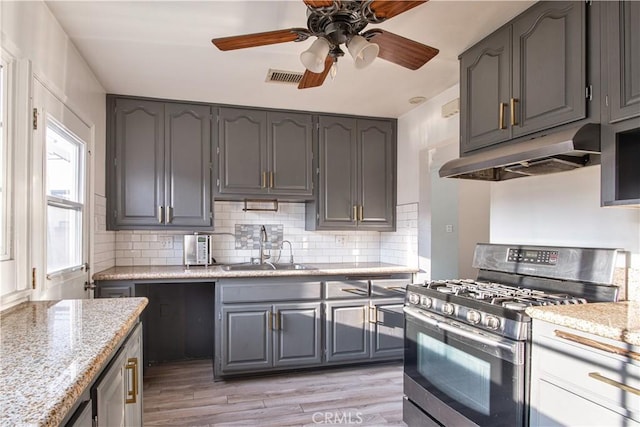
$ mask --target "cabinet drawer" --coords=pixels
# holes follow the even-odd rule
[[[555,328],[552,334],[540,337],[536,345],[536,353],[540,370],[540,377],[545,380],[634,420],[640,421],[640,363],[627,358],[595,349],[587,344],[576,343],[574,339],[582,340],[591,339],[605,344],[605,340],[591,337],[586,338],[573,331],[566,331],[561,328]],[[623,343],[618,343],[615,347],[622,348]]]
[[[325,292],[325,299],[346,299],[369,298],[369,280],[346,280],[344,281],[330,281],[324,282]]]
[[[408,276],[407,278],[397,279],[375,280],[371,280],[371,296],[375,298],[376,297],[404,297],[406,290],[406,286],[412,281]]]
[[[321,282],[304,282],[298,281],[284,282],[280,279],[275,281],[269,280],[251,282],[251,281],[226,282],[218,284],[219,288],[221,302],[225,304],[230,303],[255,302],[302,300],[321,300]]]

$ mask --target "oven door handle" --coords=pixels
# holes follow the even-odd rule
[[[404,306],[403,311],[407,314],[414,317],[423,322],[447,332],[478,342],[503,349],[513,354],[517,351],[517,343],[507,342],[497,339],[495,339],[469,331],[463,329],[444,322],[433,319],[410,307]]]

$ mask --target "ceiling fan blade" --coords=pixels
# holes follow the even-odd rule
[[[298,89],[303,89],[321,86],[325,80],[333,64],[334,60],[333,56],[327,55],[325,62],[325,66],[324,70],[320,73],[314,73],[306,70],[298,86]]]
[[[333,0],[303,0],[306,5],[310,7],[318,8],[323,7],[329,7],[333,5]]]
[[[212,43],[219,49],[224,51],[247,48],[294,41],[302,41],[307,39],[310,34],[308,30],[303,28],[291,28],[287,29],[265,32],[226,37],[211,39]]]
[[[420,43],[381,29],[374,29],[365,32],[361,35],[372,43],[378,44],[379,48],[378,57],[412,70],[417,70],[438,54],[439,50],[435,48]]]
[[[407,1],[401,1],[393,0],[389,1],[375,0],[371,3],[370,8],[375,14],[378,19],[388,19],[400,14],[422,4],[427,2],[429,0]]]

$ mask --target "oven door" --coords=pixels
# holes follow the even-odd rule
[[[515,341],[481,331],[411,307],[405,307],[405,355],[404,360],[405,382],[405,393],[410,401],[438,422],[446,426],[521,426],[527,423],[526,404],[526,342]]]

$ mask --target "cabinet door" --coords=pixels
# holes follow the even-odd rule
[[[274,324],[275,333],[274,338],[274,366],[291,366],[316,365],[321,363],[321,303],[303,303],[281,304],[274,306],[274,315],[276,316]]]
[[[166,104],[165,111],[165,130],[167,155],[166,172],[165,223],[170,226],[181,227],[209,227],[213,225],[213,219],[211,195],[211,170],[212,166],[211,151],[211,107],[202,105],[174,104]]]
[[[255,305],[241,305],[222,308],[222,370],[224,374],[234,371],[264,370],[273,366],[272,337],[273,320],[270,305]]]
[[[360,301],[349,301],[351,302],[331,303],[327,304],[326,325],[326,357],[328,362],[332,362],[356,360],[368,360],[370,355],[369,340],[370,336],[367,317],[369,305]]]
[[[318,215],[318,229],[352,229],[356,227],[356,210],[357,192],[356,187],[357,183],[356,172],[357,163],[356,140],[356,124],[355,119],[341,117],[319,116],[319,164]]]
[[[112,196],[114,205],[110,203],[111,210],[108,214],[111,220],[115,212],[115,227],[122,226],[128,227],[159,225],[158,211],[164,205],[164,166],[165,162],[164,143],[164,103],[131,99],[115,99],[115,117],[113,141],[113,186]]]
[[[480,43],[464,53],[460,58],[461,75],[460,80],[460,129],[461,133],[460,150],[461,155],[480,148],[506,140],[511,137],[508,122],[509,117],[508,106],[510,96],[511,68],[511,27],[505,27],[488,37]]]
[[[539,389],[539,395],[536,399],[539,405],[531,407],[531,427],[570,426],[585,426],[599,427],[603,426],[618,427],[639,427],[639,423],[620,414],[546,381],[538,379]]]
[[[605,2],[607,21],[606,38],[609,58],[608,63],[608,92],[610,108],[610,121],[614,122],[640,116],[640,32],[637,25],[640,21],[640,2],[634,1],[613,2]]]
[[[585,2],[566,1],[562,2],[553,1],[536,4],[513,23],[513,74],[512,97],[514,117],[510,117],[513,137],[515,137],[581,119],[586,117],[586,29]]]
[[[142,352],[142,326],[140,323],[131,334],[126,344],[124,352],[125,354],[125,374],[124,378],[125,402],[125,426],[142,426],[143,405],[142,396],[142,385],[142,365],[143,361]]]
[[[121,352],[119,356],[114,360],[111,366],[102,377],[94,389],[94,396],[92,396],[96,403],[97,426],[114,427],[121,427],[125,425],[125,408],[124,377],[123,373],[124,367],[124,352]]]
[[[363,228],[389,231],[394,229],[395,197],[395,142],[392,122],[380,120],[370,120],[358,119],[357,123],[358,173],[357,179],[359,192],[358,197],[358,228]]]
[[[313,122],[311,114],[269,112],[267,116],[269,157],[268,167],[269,179],[269,193],[280,195],[303,196],[312,196],[312,134]]]
[[[252,195],[265,194],[267,185],[267,137],[266,112],[248,109],[220,108],[219,113],[218,133],[219,155],[219,177],[220,181],[218,190],[220,194],[243,194]]]
[[[404,304],[401,298],[396,299],[378,300],[372,300],[370,309],[371,311],[369,320],[371,328],[371,358],[402,358],[404,351],[404,315],[403,310]]]

